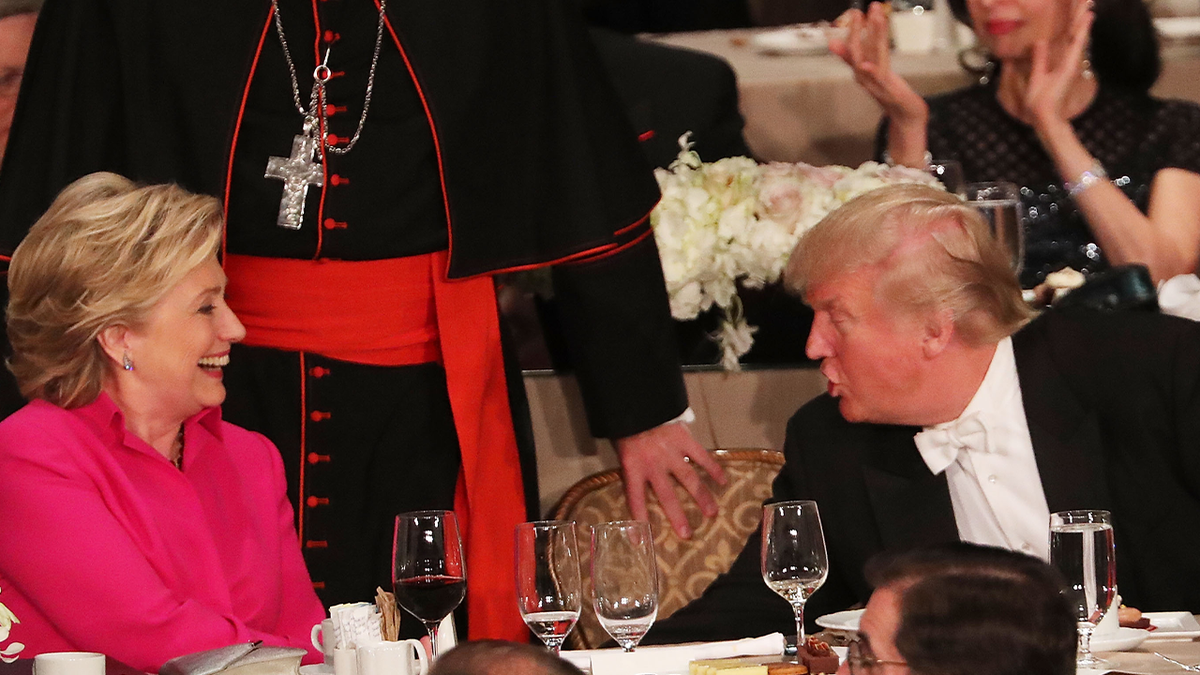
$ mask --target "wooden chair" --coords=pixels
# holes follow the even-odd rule
[[[728,476],[728,484],[722,488],[710,482],[721,508],[718,518],[705,521],[699,509],[681,487],[677,487],[694,533],[690,540],[682,540],[675,533],[657,501],[652,498],[648,507],[659,571],[659,620],[663,619],[703,593],[716,577],[729,569],[752,532],[759,527],[762,502],[770,496],[772,482],[785,461],[781,452],[762,449],[730,449],[713,451]],[[576,521],[580,550],[580,561],[583,580],[583,610],[578,624],[567,640],[567,647],[574,649],[594,648],[610,639],[598,622],[592,608],[592,589],[590,579],[590,525],[631,518],[620,473],[616,470],[592,475],[575,484],[563,497],[552,512],[555,519]]]

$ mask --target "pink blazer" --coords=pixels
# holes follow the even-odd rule
[[[22,658],[52,651],[82,650],[100,652],[151,673],[173,656],[256,639],[268,644],[309,649],[308,662],[320,660],[309,640],[310,627],[325,618],[302,559],[278,450],[263,436],[222,421],[219,408],[209,408],[186,421],[183,471],[125,429],[123,415],[105,393],[93,403],[70,411],[36,400],[0,424],[0,599],[18,618],[9,639],[27,644]]]

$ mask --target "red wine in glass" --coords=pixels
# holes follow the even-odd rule
[[[427,622],[439,622],[457,607],[465,597],[466,583],[465,578],[440,575],[427,575],[395,581],[394,590],[397,602],[420,620]]]
[[[399,605],[424,623],[429,633],[435,657],[440,656],[437,652],[437,633],[439,625],[464,599],[466,587],[466,572],[458,524],[453,511],[420,511],[399,514],[396,518],[393,547],[393,588]]]

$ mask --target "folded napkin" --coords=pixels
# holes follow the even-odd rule
[[[666,646],[642,647],[631,653],[625,653],[620,648],[592,650],[564,651],[559,655],[581,669],[591,671],[592,675],[638,675],[644,673],[663,675],[688,672],[688,664],[693,660],[728,658],[744,656],[778,656],[783,654],[785,641],[781,632],[764,636],[733,641]]]
[[[1200,279],[1194,274],[1187,274],[1174,277],[1161,283],[1158,290],[1159,298],[1159,306],[1164,313],[1200,321]]]

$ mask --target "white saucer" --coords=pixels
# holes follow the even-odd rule
[[[1123,627],[1119,627],[1115,633],[1101,637],[1093,637],[1090,644],[1092,652],[1115,651],[1124,651],[1136,648],[1149,638],[1151,633],[1145,630]]]
[[[864,611],[863,609],[856,609],[837,612],[822,616],[816,619],[815,623],[819,626],[827,629],[854,632],[858,631],[861,617]]]

